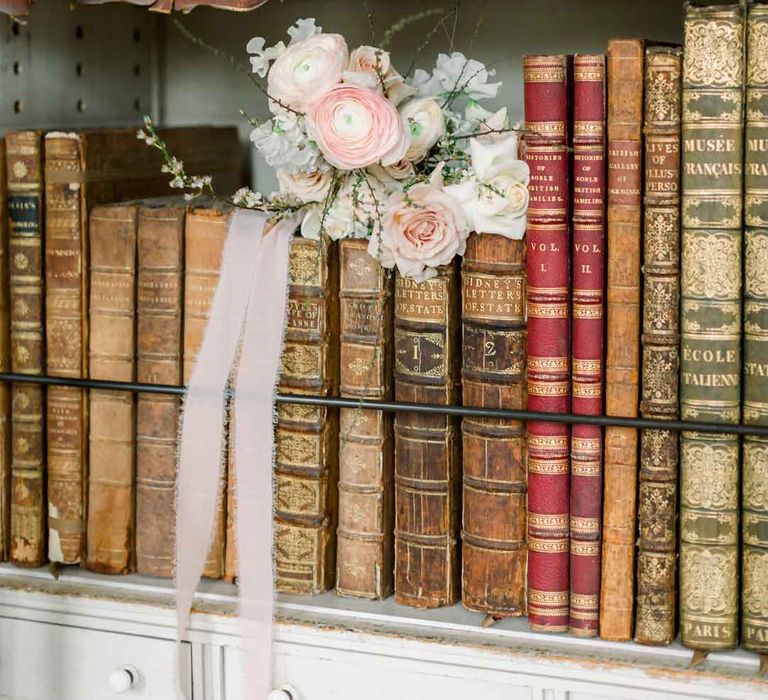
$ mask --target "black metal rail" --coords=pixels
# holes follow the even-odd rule
[[[644,428],[763,436],[768,437],[768,426],[682,421],[674,421],[606,416],[592,416],[535,412],[519,410],[484,408],[452,405],[437,405],[361,399],[284,394],[276,394],[275,402],[333,407],[374,409],[388,411],[405,411],[456,416],[479,417],[528,421],[544,421],[569,424],[584,424],[638,428]],[[147,393],[183,395],[187,390],[184,386],[150,384],[103,380],[68,378],[10,373],[0,373],[0,382],[25,383]]]

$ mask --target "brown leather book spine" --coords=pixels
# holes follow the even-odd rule
[[[680,49],[675,47],[649,47],[646,51],[645,85],[645,177],[643,323],[642,345],[643,359],[641,413],[645,418],[674,419],[678,418],[680,266],[680,119],[682,58]],[[666,430],[641,430],[641,440],[638,521],[637,607],[635,625],[635,641],[646,644],[670,644],[676,632],[678,432]]]
[[[41,133],[34,131],[20,131],[6,134],[7,198],[9,226],[11,367],[14,372],[29,374],[42,374],[44,358],[43,325],[43,183]],[[45,392],[42,386],[14,384],[12,388],[12,440],[10,550],[11,561],[20,566],[38,567],[46,561],[44,464],[45,437],[44,416]]]
[[[329,589],[334,585],[338,502],[338,412],[322,407],[281,404],[278,410],[275,470],[275,559],[276,587],[279,592],[312,595]],[[290,243],[288,312],[279,388],[281,392],[327,396],[337,395],[339,384],[339,310],[338,293],[339,273],[337,244],[325,240],[317,241],[296,237]]]
[[[458,540],[460,525],[460,498],[461,448],[458,419],[447,416],[399,411],[395,419],[395,597],[398,603],[423,608],[432,608],[456,603],[460,592]],[[457,265],[453,264],[440,268],[436,277],[420,283],[398,275],[395,290],[395,397],[396,401],[435,404],[456,404],[460,395],[459,290]]]
[[[86,307],[88,249],[85,228],[84,186],[70,187],[82,172],[81,141],[79,135],[54,132],[45,136],[45,267],[46,289],[46,361],[48,375],[77,378],[87,377],[87,338]],[[47,391],[47,461],[48,517],[48,556],[51,562],[78,564],[85,550],[85,503],[87,391],[83,389],[51,385]]]
[[[7,372],[11,369],[10,334],[9,271],[8,241],[9,231],[6,185],[6,163],[5,140],[0,137],[0,371]],[[11,445],[11,388],[8,383],[0,382],[0,561],[6,560],[9,555],[10,523]]]
[[[11,309],[8,282],[8,204],[6,196],[5,155],[5,139],[0,138],[0,372],[11,372]],[[11,532],[11,386],[6,382],[0,382],[0,561],[5,561],[8,557],[8,548]]]
[[[462,423],[463,465],[462,522],[462,600],[464,607],[498,617],[519,616],[525,613],[526,569],[526,431],[521,421],[466,417]],[[527,401],[525,373],[526,324],[525,319],[525,242],[496,235],[472,233],[469,238],[461,270],[463,338],[462,392],[464,405],[500,409],[525,409]]]
[[[613,416],[636,417],[638,412],[638,388],[640,365],[640,321],[642,149],[643,81],[644,41],[617,39],[608,43],[608,191],[607,228],[608,234],[606,364],[606,414]],[[632,638],[635,564],[635,530],[638,434],[636,428],[608,427],[605,432],[603,539],[599,630],[601,638],[624,642]]]
[[[135,413],[134,396],[127,392],[91,389],[89,419],[89,476],[87,534],[87,567],[98,572],[117,574],[127,573],[131,569],[134,525],[134,469],[135,453],[134,430]],[[135,381],[135,287],[137,228],[137,207],[133,205],[93,207],[90,216],[89,235],[91,252],[90,281],[89,375],[92,379]]]
[[[229,408],[230,419],[227,440],[227,469],[225,503],[225,554],[223,579],[232,584],[236,581],[238,573],[238,553],[236,535],[237,504],[236,499],[236,471],[233,452],[234,448],[233,431],[234,412]]]
[[[394,463],[393,415],[389,412],[341,408],[340,413],[339,456],[339,524],[337,534],[337,559],[336,590],[338,594],[375,599],[387,598],[393,591]],[[394,277],[367,253],[367,240],[347,239],[340,242],[340,389],[342,397],[387,400],[392,398],[392,342]]]
[[[229,209],[215,208],[190,207],[186,213],[185,233],[184,306],[183,331],[183,384],[189,383],[196,359],[202,343],[213,297],[219,280],[221,261],[231,213]],[[226,505],[222,485],[222,492],[210,549],[203,572],[208,578],[220,578],[224,575]]]
[[[184,205],[168,206],[141,206],[138,213],[137,348],[137,380],[141,383],[178,385],[182,379],[182,325],[184,238]],[[180,401],[178,396],[140,393],[137,402],[136,455],[136,568],[139,573],[167,577],[173,576],[175,524],[174,520],[177,436]]]

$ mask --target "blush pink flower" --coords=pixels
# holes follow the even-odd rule
[[[362,169],[380,162],[384,166],[396,163],[404,157],[409,144],[408,133],[396,108],[384,97],[370,90],[349,84],[342,84],[331,88],[312,103],[307,112],[308,131],[329,163],[342,170]]]
[[[368,247],[369,254],[379,259],[382,265],[388,268],[397,267],[399,274],[421,282],[437,275],[436,268],[451,262],[456,255],[463,255],[470,230],[467,218],[459,202],[443,189],[442,167],[437,167],[429,182],[412,186],[407,192],[394,192],[387,201],[380,234],[375,230]]]
[[[276,59],[268,75],[268,92],[271,99],[269,105],[273,113],[284,111],[282,106],[277,101],[293,109],[304,112],[310,103],[320,95],[334,85],[340,83],[348,62],[348,49],[344,38],[337,34],[317,34],[292,44]]]

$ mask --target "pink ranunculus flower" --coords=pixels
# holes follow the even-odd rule
[[[333,86],[341,82],[344,71],[348,63],[348,48],[342,35],[321,33],[307,38],[290,45],[275,61],[268,75],[267,89],[271,99],[269,105],[272,112],[276,113],[284,110],[280,103],[301,112],[305,112],[310,104],[319,96]]]
[[[312,103],[307,112],[308,133],[315,141],[328,162],[342,170],[362,169],[377,163],[387,166],[396,163],[404,157],[409,144],[408,133],[396,108],[384,97],[370,90],[349,84],[342,84],[331,88]]]
[[[422,281],[435,276],[437,267],[450,263],[456,255],[463,255],[470,230],[469,223],[460,203],[443,189],[442,166],[438,166],[428,182],[413,186],[406,192],[394,192],[387,201],[380,234],[375,230],[368,247],[369,254],[379,259],[383,267],[396,267],[401,275]]]

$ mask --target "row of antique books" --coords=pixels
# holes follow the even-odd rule
[[[135,129],[103,129],[72,132],[15,131],[5,135],[0,162],[0,281],[0,370],[72,378],[91,378],[179,385],[189,374],[205,327],[207,306],[216,284],[215,264],[226,233],[227,213],[215,208],[196,209],[186,218],[186,202],[169,196],[168,176],[162,173],[160,153],[137,142]],[[73,387],[2,383],[0,387],[0,554],[21,566],[85,563],[94,570],[119,574],[135,567],[145,572],[170,576],[172,561],[178,397],[141,394],[137,404],[132,394],[85,390]],[[241,185],[241,148],[235,128],[190,127],[164,130],[167,138],[196,173],[214,172],[227,188]],[[206,572],[220,577],[223,573],[223,537],[217,537]],[[182,304],[189,308],[182,335]],[[191,253],[185,269],[185,233]]]
[[[684,48],[625,39],[609,41],[606,61],[602,56],[531,56],[524,59],[526,158],[532,170],[527,235],[527,408],[537,411],[618,416],[728,424],[768,425],[768,41],[768,5],[727,2],[686,5]],[[531,422],[527,426],[527,606],[532,627],[655,644],[670,643],[679,627],[683,644],[700,652],[744,646],[763,653],[768,651],[768,446],[764,437],[745,437],[728,433],[618,427]],[[497,546],[502,530],[495,529],[491,549]]]

